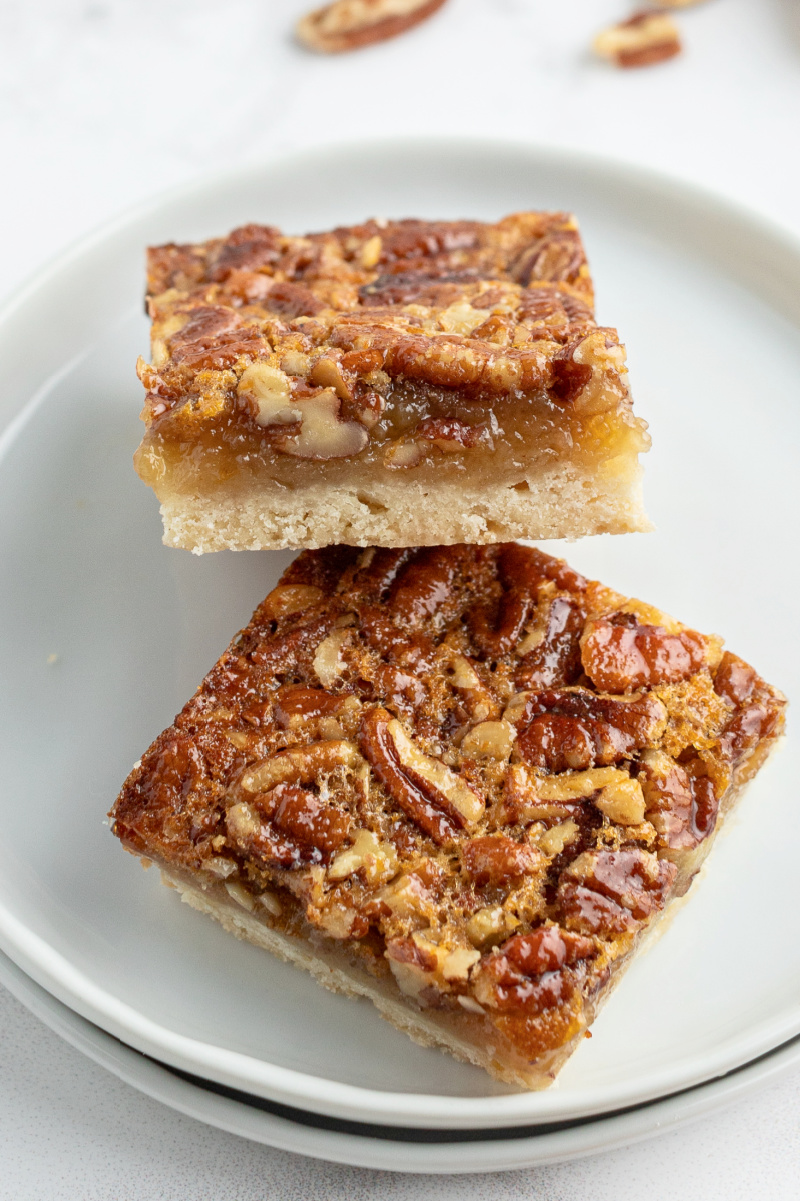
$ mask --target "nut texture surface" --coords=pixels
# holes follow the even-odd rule
[[[335,547],[300,555],[126,781],[113,810],[114,831],[128,849],[168,867],[310,948],[325,946],[347,970],[362,971],[408,1012],[433,1022],[444,1045],[470,1046],[473,1060],[507,1081],[544,1084],[578,1042],[642,935],[691,881],[740,786],[756,771],[783,728],[784,699],[742,660],[660,612],[591,581],[535,548],[514,544],[391,549]]]
[[[641,506],[638,455],[649,447],[645,423],[634,414],[618,332],[594,322],[592,281],[575,219],[568,213],[522,212],[496,221],[372,221],[305,236],[289,236],[270,226],[248,225],[205,243],[153,247],[148,257],[148,307],[152,319],[150,364],[140,360],[146,432],[135,459],[137,471],[160,498],[169,542],[195,550],[340,543],[384,545],[504,541],[510,536],[565,536],[648,528]]]

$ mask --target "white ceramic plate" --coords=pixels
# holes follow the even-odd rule
[[[200,559],[161,546],[156,502],[130,468],[141,398],[132,363],[148,344],[141,308],[143,246],[148,242],[203,237],[255,219],[302,231],[375,215],[492,218],[523,207],[571,208],[579,212],[598,287],[600,320],[618,326],[628,344],[638,410],[651,421],[655,447],[647,464],[647,497],[657,534],[585,541],[568,550],[574,565],[625,592],[639,594],[704,630],[720,629],[735,649],[791,695],[799,692],[796,623],[800,331],[800,251],[796,242],[720,200],[626,166],[518,146],[441,141],[344,146],[205,181],[137,212],[75,248],[29,285],[1,317],[0,593],[2,796],[0,803],[0,947],[40,984],[93,1023],[168,1064],[256,1095],[339,1118],[421,1127],[484,1128],[562,1121],[630,1106],[711,1079],[785,1042],[800,1030],[800,951],[782,916],[795,911],[795,850],[800,832],[791,740],[750,789],[734,824],[715,849],[708,872],[657,946],[634,967],[553,1089],[540,1094],[514,1094],[477,1071],[411,1043],[381,1021],[369,1005],[330,995],[301,973],[234,939],[165,890],[114,842],[102,820],[132,762],[174,714],[288,561],[288,554],[216,555]]]
[[[567,1124],[559,1128],[520,1128],[511,1136],[497,1132],[461,1131],[457,1141],[447,1132],[399,1130],[394,1138],[389,1127],[382,1130],[291,1111],[276,1112],[258,1098],[221,1095],[200,1083],[185,1079],[97,1028],[43,990],[6,957],[0,953],[0,981],[45,1024],[88,1057],[140,1091],[182,1113],[256,1142],[317,1158],[368,1168],[421,1173],[471,1173],[515,1169],[561,1162],[628,1145],[709,1114],[736,1101],[752,1090],[777,1081],[800,1062],[800,1037],[731,1074],[672,1097],[636,1107],[623,1113]]]

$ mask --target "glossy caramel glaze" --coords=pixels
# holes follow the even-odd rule
[[[262,902],[268,919],[301,937],[327,937],[398,987],[414,1006],[457,1015],[515,1061],[531,1063],[570,1042],[585,1028],[613,972],[674,895],[684,891],[719,818],[740,784],[753,774],[782,730],[784,698],[713,637],[704,637],[643,603],[620,596],[534,548],[508,544],[395,550],[336,547],[300,555],[127,780],[112,812],[115,833],[130,850],[192,874],[202,885],[222,881],[247,905]]]

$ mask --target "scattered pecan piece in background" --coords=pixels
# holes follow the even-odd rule
[[[679,54],[682,48],[679,32],[671,18],[661,11],[655,9],[642,11],[598,34],[593,44],[596,53],[621,68],[634,68],[652,65],[665,61]]]
[[[356,49],[394,37],[412,28],[433,14],[444,4],[445,0],[334,0],[334,2],[311,12],[300,20],[296,27],[297,38],[308,48],[322,53],[338,53]]]

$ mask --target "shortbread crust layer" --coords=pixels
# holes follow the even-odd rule
[[[611,480],[611,484],[566,465],[513,484],[489,484],[476,489],[452,480],[430,483],[409,481],[400,494],[392,485],[374,481],[369,488],[320,483],[275,493],[269,506],[235,484],[217,489],[211,496],[182,495],[164,500],[161,507],[165,544],[201,553],[226,549],[268,549],[286,545],[319,548],[344,540],[353,546],[371,546],[385,538],[394,546],[450,545],[466,539],[476,544],[525,538],[529,523],[532,496],[539,516],[536,522],[543,538],[578,537],[589,521],[597,534],[619,532],[623,522],[631,532],[648,528],[639,486],[631,488],[624,506]]]

